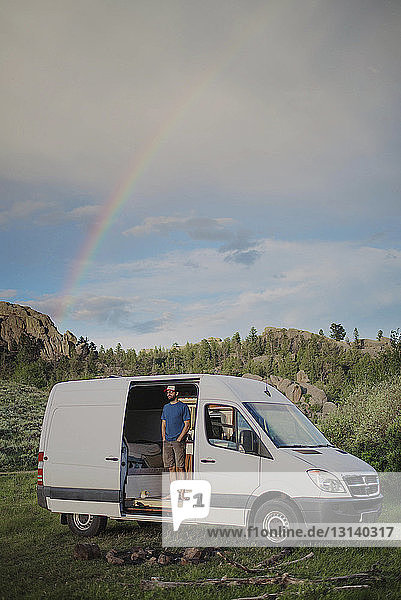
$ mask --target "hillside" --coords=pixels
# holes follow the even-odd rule
[[[237,333],[223,340],[214,337],[181,346],[175,344],[170,348],[157,347],[137,352],[133,347],[125,350],[118,343],[115,349],[96,348],[95,344],[81,337],[78,341],[70,331],[61,336],[49,317],[27,307],[1,302],[0,307],[0,379],[47,389],[59,381],[113,375],[124,375],[128,376],[182,373],[211,373],[241,376],[247,373],[266,378],[290,399],[298,403],[310,416],[322,411],[325,415],[333,409],[332,403],[338,403],[362,381],[373,383],[390,378],[401,371],[401,333],[393,330],[391,339],[372,340],[358,339],[352,343],[334,340],[323,335],[302,330],[268,327],[259,335],[253,326],[245,340]]]
[[[37,456],[41,426],[47,399],[47,394],[33,387],[9,382],[0,382],[0,471],[21,471],[35,468],[37,464]]]
[[[388,347],[390,343],[390,339],[384,336],[379,340],[374,340],[367,338],[360,338],[357,343],[344,340],[336,340],[319,333],[318,338],[323,343],[327,343],[339,350],[350,350],[356,347],[362,352],[375,357],[382,351]],[[290,352],[297,352],[304,342],[317,338],[316,334],[311,332],[294,328],[288,328],[266,327],[262,333],[266,338],[280,342],[287,338],[289,345]]]
[[[69,331],[61,334],[49,316],[26,306],[0,301],[0,346],[9,351],[16,351],[24,336],[28,336],[37,343],[42,358],[52,360],[65,356],[70,357],[79,345],[76,336]],[[267,326],[261,335],[274,347],[286,342],[289,352],[296,353],[305,341],[310,341],[318,336],[314,333],[294,328],[290,329]],[[383,336],[381,340],[362,339],[358,340],[358,349],[372,356],[376,356],[389,345],[390,339]],[[337,341],[323,335],[318,335],[321,344],[326,343],[339,350],[349,350],[355,347],[355,344],[348,341]],[[222,344],[223,340],[212,336],[206,341]],[[181,349],[185,346],[177,346]],[[151,352],[151,349],[143,351]]]

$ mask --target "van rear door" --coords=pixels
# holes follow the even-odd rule
[[[101,515],[119,517],[120,513],[121,490],[120,483],[123,426],[129,381],[124,379],[96,380],[66,383],[57,385],[52,397],[44,450],[44,489],[49,509],[56,512]]]

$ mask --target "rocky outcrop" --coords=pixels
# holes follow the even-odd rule
[[[248,373],[244,374],[243,377],[261,381],[265,381],[275,387],[302,410],[305,414],[309,415],[317,413],[322,415],[323,417],[336,410],[337,406],[332,402],[327,400],[325,392],[316,386],[310,384],[307,374],[303,371],[299,371],[295,382],[275,375],[271,375],[264,379],[260,376]]]
[[[272,375],[266,379],[270,383],[286,396],[289,399],[293,402],[296,403],[300,402],[302,394],[302,389],[299,384],[288,379],[279,377],[279,376]]]
[[[265,338],[270,346],[271,352],[280,347],[285,343],[288,351],[295,355],[303,343],[313,339],[319,344],[327,344],[340,350],[350,350],[356,347],[355,342],[345,341],[346,340],[338,341],[324,335],[319,335],[305,330],[301,330],[293,328],[285,329],[287,328],[266,327],[262,334]],[[358,349],[363,353],[369,354],[370,356],[375,357],[390,344],[390,339],[382,336],[381,340],[359,339],[357,345]]]
[[[296,382],[274,375],[267,376],[267,382],[274,386],[286,396],[290,400],[304,409],[304,412],[323,412],[323,408],[328,402],[325,392],[320,388],[309,383],[309,378],[303,370],[297,373],[297,380]],[[331,409],[326,409],[326,413]]]
[[[56,359],[62,356],[70,356],[77,343],[77,339],[72,333],[68,331],[64,334],[60,334],[49,316],[40,313],[27,306],[23,306],[2,301],[0,301],[0,345],[6,348],[10,351],[15,351],[24,336],[29,336],[38,342],[40,349],[40,353],[43,358],[50,360]]]

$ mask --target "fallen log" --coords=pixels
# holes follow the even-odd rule
[[[315,553],[311,552],[303,557],[292,561],[288,561],[283,563],[275,564],[271,566],[267,566],[262,567],[259,565],[252,567],[248,567],[234,560],[225,554],[224,552],[219,551],[215,554],[221,557],[227,562],[232,565],[240,569],[250,573],[257,572],[262,572],[268,570],[278,569],[281,567],[286,566],[300,562],[308,559],[313,557]]]
[[[141,588],[147,590],[152,590],[160,588],[169,588],[195,586],[206,586],[210,585],[225,586],[250,585],[278,585],[283,586],[299,584],[303,583],[308,580],[297,578],[286,573],[268,576],[242,577],[231,577],[223,576],[222,578],[193,580],[191,581],[164,581],[156,577],[146,580],[141,580]]]
[[[346,585],[342,586],[334,587],[335,590],[356,589],[368,589],[372,586],[366,584],[360,585]]]
[[[280,592],[276,593],[267,593],[257,596],[247,597],[235,598],[231,600],[261,600],[270,598],[271,600],[275,600],[282,593]]]

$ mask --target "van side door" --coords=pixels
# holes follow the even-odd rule
[[[237,525],[245,525],[246,508],[250,503],[252,495],[258,487],[260,482],[260,457],[257,446],[258,437],[241,411],[239,407],[229,402],[205,401],[198,409],[196,429],[195,460],[197,477],[208,480],[211,484],[212,490],[211,508],[207,522]]]

